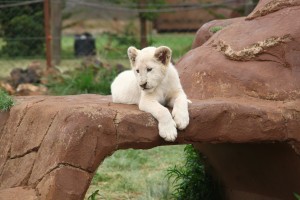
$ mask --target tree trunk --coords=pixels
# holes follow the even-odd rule
[[[63,2],[61,1],[51,1],[51,27],[52,43],[51,47],[52,57],[53,61],[52,61],[54,65],[59,65],[61,60],[61,39],[62,19],[62,8]]]
[[[146,19],[140,16],[139,18],[140,22],[140,42],[141,48],[144,48],[148,46],[147,38]]]

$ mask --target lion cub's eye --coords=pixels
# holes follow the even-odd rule
[[[152,68],[147,68],[147,72],[148,72],[152,71]]]
[[[136,72],[139,73],[139,70],[137,68]]]

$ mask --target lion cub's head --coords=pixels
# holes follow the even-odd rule
[[[149,47],[139,50],[134,47],[128,47],[128,56],[133,70],[137,78],[139,84],[142,90],[146,92],[151,92],[155,90],[155,89],[161,82],[164,78],[171,59],[171,50],[165,46],[161,46],[157,48],[153,47]]]

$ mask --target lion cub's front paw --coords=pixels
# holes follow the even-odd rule
[[[174,120],[178,129],[181,130],[185,129],[188,126],[189,122],[189,114],[187,110],[185,110],[173,109],[172,114]]]
[[[174,121],[173,120],[168,123],[159,123],[159,135],[167,141],[174,142],[177,136],[177,134],[176,125]]]

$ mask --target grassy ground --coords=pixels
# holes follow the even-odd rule
[[[170,146],[158,147],[148,150],[135,150],[131,149],[127,150],[120,150],[116,152],[111,156],[105,159],[105,160],[98,169],[95,175],[91,185],[86,195],[85,199],[87,199],[94,191],[99,190],[99,194],[96,199],[115,200],[135,199],[142,200],[164,200],[171,199],[172,185],[166,176],[166,170],[175,165],[181,165],[184,161],[184,145],[180,145],[176,146]]]

